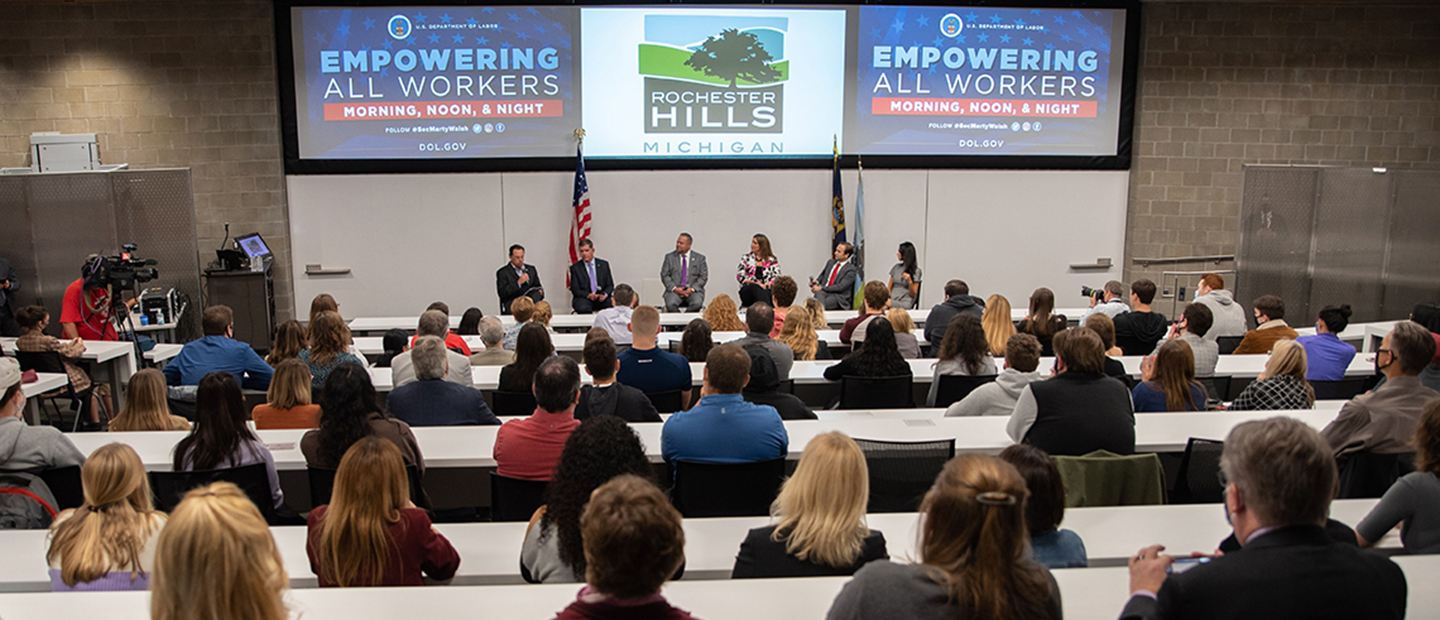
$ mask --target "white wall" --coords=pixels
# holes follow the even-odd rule
[[[297,314],[306,315],[310,298],[325,291],[337,297],[345,316],[416,316],[431,300],[445,300],[455,313],[473,304],[491,315],[499,310],[493,280],[512,242],[527,246],[527,262],[537,265],[549,299],[559,313],[569,313],[569,295],[564,289],[573,172],[471,174],[294,176],[288,178]],[[900,241],[915,242],[927,281],[922,290],[922,307],[939,303],[945,279],[965,278],[975,295],[1005,294],[1018,308],[1039,285],[1055,289],[1059,306],[1080,306],[1079,285],[1098,286],[1121,275],[1128,182],[1127,172],[871,170],[865,172],[867,272],[871,279],[885,279]],[[695,250],[707,255],[710,271],[709,296],[738,291],[733,270],[754,232],[769,235],[784,272],[803,284],[819,272],[830,253],[830,170],[746,170],[742,171],[614,171],[589,173],[597,255],[610,261],[616,280],[643,290],[643,279],[657,277],[662,257],[682,229],[695,236]],[[852,241],[857,178],[854,170],[842,173]],[[1070,272],[1070,263],[1093,263],[1097,257],[1110,257],[1115,265],[1108,271]],[[346,276],[305,276],[306,264],[351,268]]]

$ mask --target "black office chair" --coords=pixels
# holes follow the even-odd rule
[[[839,409],[873,409],[910,408],[914,407],[912,395],[913,378],[908,375],[888,377],[871,377],[843,376],[841,380],[841,393],[839,403]]]
[[[84,503],[84,496],[80,465],[48,469],[38,472],[38,477],[45,482],[57,502],[56,509],[61,510],[72,508],[77,508]]]
[[[1401,477],[1414,471],[1414,461],[1415,453],[1379,454],[1366,451],[1354,453],[1339,458],[1339,475],[1340,489],[1338,498],[1343,499],[1366,498],[1379,498]]]
[[[914,442],[901,442],[858,439],[854,440],[866,457],[870,492],[867,512],[917,512],[921,500],[945,465],[955,454],[955,439]]]
[[[777,495],[785,474],[785,458],[773,460],[734,464],[716,464],[679,461],[671,462],[674,469],[674,486],[671,493],[672,503],[686,518],[742,516],[764,516],[769,514],[770,505]]]
[[[999,375],[981,375],[977,376],[955,375],[940,375],[938,379],[939,382],[934,407],[944,408],[955,402],[962,400],[974,390],[982,385],[995,381]]]
[[[1309,382],[1314,391],[1316,400],[1348,400],[1364,392],[1367,388],[1367,381],[1371,378],[1363,376],[1361,377],[1347,377],[1339,380],[1329,381],[1313,381]]]
[[[331,499],[337,470],[311,467],[307,467],[307,476],[309,483],[311,504],[312,508],[328,504]],[[407,464],[405,468],[410,489],[411,501],[419,507],[429,509],[429,501],[423,490],[423,481],[417,467]]]
[[[1243,336],[1221,336],[1216,338],[1218,349],[1218,354],[1224,355],[1233,353],[1243,339]]]
[[[492,471],[490,475],[491,493],[491,520],[497,522],[519,522],[528,521],[539,507],[545,504],[545,492],[549,481],[531,481],[502,476]]]
[[[492,394],[492,409],[496,416],[519,416],[530,415],[537,408],[533,392],[514,392],[495,390]]]
[[[645,396],[649,399],[658,413],[674,413],[682,409],[682,390],[677,389],[668,391],[656,392],[645,392]]]
[[[93,383],[83,390],[76,391],[68,381],[65,386],[45,394],[38,394],[30,396],[41,399],[41,404],[49,403],[60,425],[64,425],[64,418],[55,400],[64,398],[70,401],[69,408],[76,413],[72,425],[72,431],[78,431],[81,420],[88,417],[90,407],[93,401],[92,396],[97,384]],[[14,355],[22,370],[33,370],[37,372],[66,374],[66,370],[63,359],[57,351],[29,352],[16,350]],[[109,418],[108,411],[105,418]]]
[[[1213,377],[1199,378],[1198,381],[1206,388],[1209,402],[1214,403],[1230,400],[1229,394],[1231,390],[1232,376],[1211,376]]]
[[[164,512],[171,512],[190,490],[220,481],[230,482],[239,487],[256,506],[269,523],[276,524],[276,516],[265,462],[233,468],[182,472],[170,471],[153,471],[148,473],[156,502],[156,508]]]
[[[795,379],[787,379],[780,382],[776,392],[794,395],[795,383]]]
[[[1170,495],[1172,504],[1218,503],[1223,501],[1224,488],[1219,482],[1220,460],[1224,445],[1223,441],[1190,438],[1177,469],[1177,477],[1175,486]]]

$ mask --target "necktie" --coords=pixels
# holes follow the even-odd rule
[[[682,288],[688,287],[688,255],[682,255],[682,268],[680,282],[681,289]]]
[[[587,267],[590,284],[590,293],[596,293],[597,291],[595,267],[593,260],[587,263]]]
[[[828,281],[827,286],[832,286],[834,283],[840,269],[843,263],[837,263],[832,271],[832,272]]]

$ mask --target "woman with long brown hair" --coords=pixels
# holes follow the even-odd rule
[[[277,366],[267,392],[267,402],[255,406],[250,415],[257,430],[280,429],[307,429],[318,428],[320,405],[312,403],[312,379],[308,366],[297,359],[286,359]]]
[[[264,360],[273,367],[278,366],[283,361],[296,358],[300,352],[308,347],[308,336],[305,327],[297,321],[292,319],[284,322],[277,328],[271,350]]]
[[[1008,299],[1002,295],[994,294],[986,299],[981,321],[991,353],[995,356],[1003,356],[1010,337],[1016,333],[1015,324],[1011,316],[1012,310]]]
[[[737,268],[736,278],[741,287],[739,292],[742,306],[748,307],[757,301],[771,302],[771,287],[775,279],[781,275],[779,263],[772,251],[767,235],[757,233],[752,238],[749,252],[743,256]],[[728,331],[716,327],[717,331]]]
[[[737,308],[734,299],[723,293],[718,295],[708,303],[702,315],[704,319],[708,322],[711,329],[716,332],[746,332],[746,325],[740,321]]]
[[[78,508],[61,512],[52,524],[48,558],[52,591],[146,590],[149,582],[149,571],[154,565],[156,540],[165,522],[165,514],[153,509],[151,491],[144,465],[136,452],[128,444],[112,443],[101,447],[91,454],[82,467],[81,476],[84,492],[84,503]]]
[[[200,471],[239,467],[261,463],[265,464],[274,508],[281,511],[285,504],[271,452],[246,425],[247,413],[239,386],[228,372],[218,371],[205,375],[198,385],[195,412],[197,424],[191,433],[177,443],[174,450],[172,466],[174,471]]]
[[[678,353],[691,362],[705,362],[710,350],[714,345],[710,323],[705,318],[697,318],[691,320],[684,330],[680,341]]]
[[[358,441],[347,450],[337,472],[330,503],[313,509],[308,516],[307,554],[321,587],[424,585],[424,576],[443,581],[454,577],[461,558],[445,537],[435,530],[427,514],[412,503],[403,457],[394,443],[372,436]]]
[[[862,567],[836,598],[827,616],[828,620],[912,618],[1061,619],[1061,593],[1049,571],[1031,560],[1025,516],[1026,483],[1014,467],[990,455],[964,454],[949,460],[922,502],[921,537],[918,564],[897,564],[883,559]]]
[[[1142,382],[1133,389],[1134,412],[1176,412],[1205,410],[1206,390],[1195,378],[1194,357],[1191,347],[1183,339],[1166,340],[1159,348],[1156,355],[1143,358],[1141,365]]]
[[[543,326],[532,321],[523,326],[516,340],[515,361],[501,368],[497,386],[500,391],[521,392],[531,392],[534,376],[541,363],[554,354],[554,348],[547,329]]]
[[[283,592],[289,582],[282,560],[269,528],[257,508],[239,488],[228,482],[218,482],[190,491],[175,509],[161,533],[157,545],[150,600],[151,620],[287,620],[290,616],[285,604]]]
[[[133,375],[127,385],[124,405],[120,412],[109,424],[109,430],[113,432],[128,431],[187,431],[191,429],[191,424],[181,416],[174,415],[169,412],[165,377],[159,369],[141,369]]]
[[[990,352],[990,346],[981,321],[972,314],[963,312],[955,315],[951,320],[945,331],[944,340],[939,344],[937,356],[938,360],[933,366],[933,377],[927,399],[927,406],[934,406],[938,393],[940,377],[946,375],[983,376],[1000,374],[994,359]]]
[[[329,293],[322,293],[313,298],[309,314],[309,325],[313,325],[320,314],[327,311],[339,314],[338,302]]]
[[[1032,294],[1029,301],[1029,315],[1017,325],[1017,331],[1034,335],[1039,339],[1042,345],[1042,356],[1053,356],[1052,340],[1055,333],[1065,330],[1068,322],[1065,316],[1053,314],[1055,299],[1053,291],[1047,288],[1042,287],[1036,289]]]
[[[296,357],[308,365],[312,376],[312,388],[322,388],[328,375],[341,364],[352,363],[364,367],[365,361],[348,352],[351,339],[350,330],[338,313],[331,311],[323,311],[312,321],[309,331],[309,347],[301,351]]]

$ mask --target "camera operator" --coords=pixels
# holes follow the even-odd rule
[[[1096,314],[1104,314],[1113,320],[1117,316],[1130,310],[1129,306],[1124,302],[1125,289],[1124,284],[1114,279],[1105,283],[1104,287],[1089,296],[1090,308],[1080,319],[1082,326],[1087,318]]]
[[[12,301],[13,295],[20,290],[21,284],[18,279],[16,271],[7,259],[0,257],[0,336],[13,337],[21,335],[21,329],[14,317],[14,309]]]
[[[92,253],[86,259],[81,271],[82,276],[70,284],[65,291],[62,303],[61,322],[64,339],[81,338],[87,340],[118,340],[118,334],[111,319],[112,303],[108,287],[101,284],[95,276],[97,271],[93,265],[102,257]],[[125,302],[126,308],[134,307],[138,299],[131,299]]]

